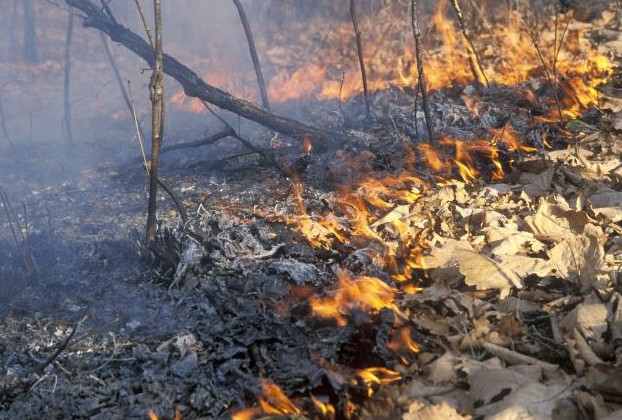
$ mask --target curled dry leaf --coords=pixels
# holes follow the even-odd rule
[[[515,419],[540,419],[551,418],[559,397],[566,393],[571,394],[571,389],[563,382],[550,382],[545,385],[528,376],[509,369],[482,369],[469,376],[470,390],[474,400],[482,402],[482,406],[475,411],[477,415],[484,416],[488,419],[504,420]]]
[[[522,190],[532,197],[538,197],[548,193],[551,189],[555,168],[550,167],[538,174],[533,174],[526,172],[522,173],[518,183],[523,184]]]
[[[495,289],[499,289],[501,298],[507,297],[513,287],[522,288],[521,278],[514,272],[512,265],[505,265],[474,251],[463,249],[457,249],[455,255],[458,261],[459,270],[465,277],[465,283],[471,286],[475,286],[478,290]]]
[[[589,221],[587,213],[580,211],[572,211],[567,203],[562,197],[556,196],[545,199],[540,199],[536,214],[525,217],[525,222],[534,234],[536,238],[545,240],[558,241],[566,237],[583,232],[584,227]]]
[[[557,275],[573,283],[578,282],[581,287],[582,292],[588,292],[597,280],[597,274],[599,274],[604,264],[605,254],[601,239],[603,233],[601,228],[591,224],[587,224],[582,235],[569,235],[565,237],[554,247],[547,252],[552,265],[556,268]]]

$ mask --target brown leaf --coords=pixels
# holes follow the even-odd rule
[[[551,262],[557,271],[556,275],[569,281],[575,283],[578,281],[583,292],[589,291],[592,286],[597,280],[596,276],[601,270],[604,264],[605,252],[600,240],[602,233],[602,229],[591,224],[585,225],[585,232],[581,235],[569,235],[564,238],[557,245],[547,252]]]
[[[475,286],[478,290],[497,289],[500,291],[500,297],[504,298],[508,296],[512,287],[522,288],[521,280],[510,267],[505,267],[500,263],[474,251],[463,249],[456,249],[455,254],[457,258],[460,271],[465,277],[465,284]]]

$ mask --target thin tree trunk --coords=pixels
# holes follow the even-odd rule
[[[64,104],[63,129],[66,139],[69,143],[73,142],[72,122],[71,113],[71,87],[70,83],[71,71],[71,52],[73,35],[74,21],[73,13],[70,10],[68,20],[66,38],[64,59],[65,63],[64,78]]]
[[[155,39],[154,48],[155,59],[153,71],[149,85],[150,97],[152,104],[152,140],[150,170],[149,197],[147,227],[147,241],[153,247],[156,241],[156,205],[158,181],[159,158],[162,140],[164,123],[163,76],[162,26],[161,5],[161,0],[154,0]]]
[[[234,3],[237,9],[244,29],[248,44],[252,61],[256,75],[264,108],[270,109],[270,106],[265,83],[260,64],[254,40],[248,19],[242,4],[241,4],[240,0],[233,0]]]
[[[421,93],[423,106],[428,132],[429,138],[431,142],[435,142],[434,122],[432,118],[429,102],[426,82],[423,62],[423,58],[421,42],[421,34],[418,22],[418,0],[411,0],[411,23],[413,34],[415,41],[416,56],[418,75],[418,86]]]
[[[33,64],[38,62],[39,60],[37,49],[36,26],[36,20],[34,11],[33,0],[23,0],[24,24],[24,34],[23,57],[26,62]]]
[[[370,106],[368,89],[366,68],[364,59],[362,43],[361,34],[356,15],[356,9],[355,0],[350,0],[350,14],[354,29],[358,56],[363,86],[365,104],[366,110],[366,115],[368,119],[370,116]]]

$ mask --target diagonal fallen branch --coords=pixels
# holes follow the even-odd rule
[[[182,86],[186,95],[204,100],[224,109],[286,135],[296,138],[308,137],[317,141],[323,141],[338,137],[338,135],[270,112],[247,101],[238,98],[205,82],[191,69],[169,55],[164,54],[164,72],[178,81]],[[98,6],[88,0],[64,0],[68,5],[82,11],[85,15],[83,26],[97,29],[107,34],[112,40],[121,44],[152,65],[155,61],[152,49],[148,43],[138,35],[113,20]]]

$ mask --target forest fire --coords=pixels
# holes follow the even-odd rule
[[[468,405],[442,408],[460,416],[482,417],[509,409],[481,410],[504,400],[506,393],[483,392],[478,374],[503,371],[515,364],[522,383],[542,385],[560,368],[587,380],[586,370],[615,361],[613,324],[620,322],[617,285],[622,257],[619,235],[622,218],[621,165],[599,158],[620,152],[622,145],[587,145],[622,129],[622,111],[601,110],[604,83],[611,84],[615,55],[596,46],[595,22],[581,22],[555,2],[530,11],[528,0],[507,4],[484,1],[379,1],[341,3],[319,0],[326,11],[299,0],[293,11],[279,10],[279,1],[230,5],[246,36],[241,45],[248,63],[226,56],[235,49],[228,39],[214,39],[187,49],[185,33],[163,48],[162,39],[146,30],[144,36],[114,16],[131,6],[86,0],[64,0],[83,22],[147,62],[153,77],[140,79],[152,105],[151,162],[141,143],[144,169],[81,170],[80,177],[126,188],[124,198],[69,197],[87,183],[81,178],[75,189],[62,183],[62,204],[84,202],[108,215],[115,199],[131,210],[147,191],[130,183],[150,177],[146,241],[135,239],[104,238],[101,248],[63,243],[69,254],[78,248],[102,270],[136,249],[147,268],[132,266],[132,276],[141,277],[140,291],[123,271],[114,287],[97,286],[113,294],[97,321],[119,329],[88,343],[104,356],[81,364],[68,357],[71,370],[56,362],[63,352],[86,353],[78,344],[91,338],[88,331],[72,342],[77,325],[55,352],[49,345],[25,346],[44,350],[7,360],[1,376],[19,378],[0,399],[0,410],[12,405],[16,413],[31,393],[47,403],[59,377],[67,387],[73,377],[84,377],[96,391],[74,393],[97,396],[77,408],[75,418],[106,414],[119,404],[137,406],[153,420],[161,413],[174,413],[174,418],[231,418],[235,420],[288,417],[327,420],[419,417],[418,404],[439,408],[442,389],[474,394]],[[53,218],[47,208],[59,192],[32,188],[31,202],[42,203],[34,223],[24,209],[14,214],[1,184],[7,222],[18,252],[30,255],[31,228],[36,246],[51,248],[42,272],[69,258],[56,252],[55,222],[68,224],[70,217]],[[113,77],[101,89],[116,81],[128,110],[109,112],[118,127],[131,115],[131,136],[142,138],[147,104],[134,101],[129,82],[125,85],[117,64],[133,65],[127,57],[116,61],[102,38]],[[579,325],[581,304],[596,301],[603,283],[618,301],[598,309],[604,324],[597,333]],[[122,229],[115,213],[105,221],[126,233],[141,219],[129,211]],[[222,131],[185,143],[170,137],[208,131],[219,125]],[[66,299],[69,310],[93,316],[81,299]],[[71,272],[91,276],[94,269],[77,261]],[[158,176],[159,153],[175,153]],[[181,122],[168,132],[165,109]],[[39,326],[48,335],[48,325],[37,319],[16,332]],[[93,224],[82,237],[92,239],[104,224]],[[553,396],[570,401],[567,382]],[[573,408],[586,410],[580,398],[572,396]],[[622,33],[622,2],[617,25],[606,23]],[[170,91],[164,73],[179,83]],[[66,109],[72,106],[68,87],[64,89]],[[523,397],[544,393],[535,385]],[[154,0],[154,16],[162,18],[159,2]],[[0,107],[4,135],[13,149]],[[61,130],[71,127],[70,115],[63,119]],[[593,349],[588,346],[601,339],[610,341]],[[168,6],[168,19],[180,11]],[[0,265],[0,275],[12,272]]]

